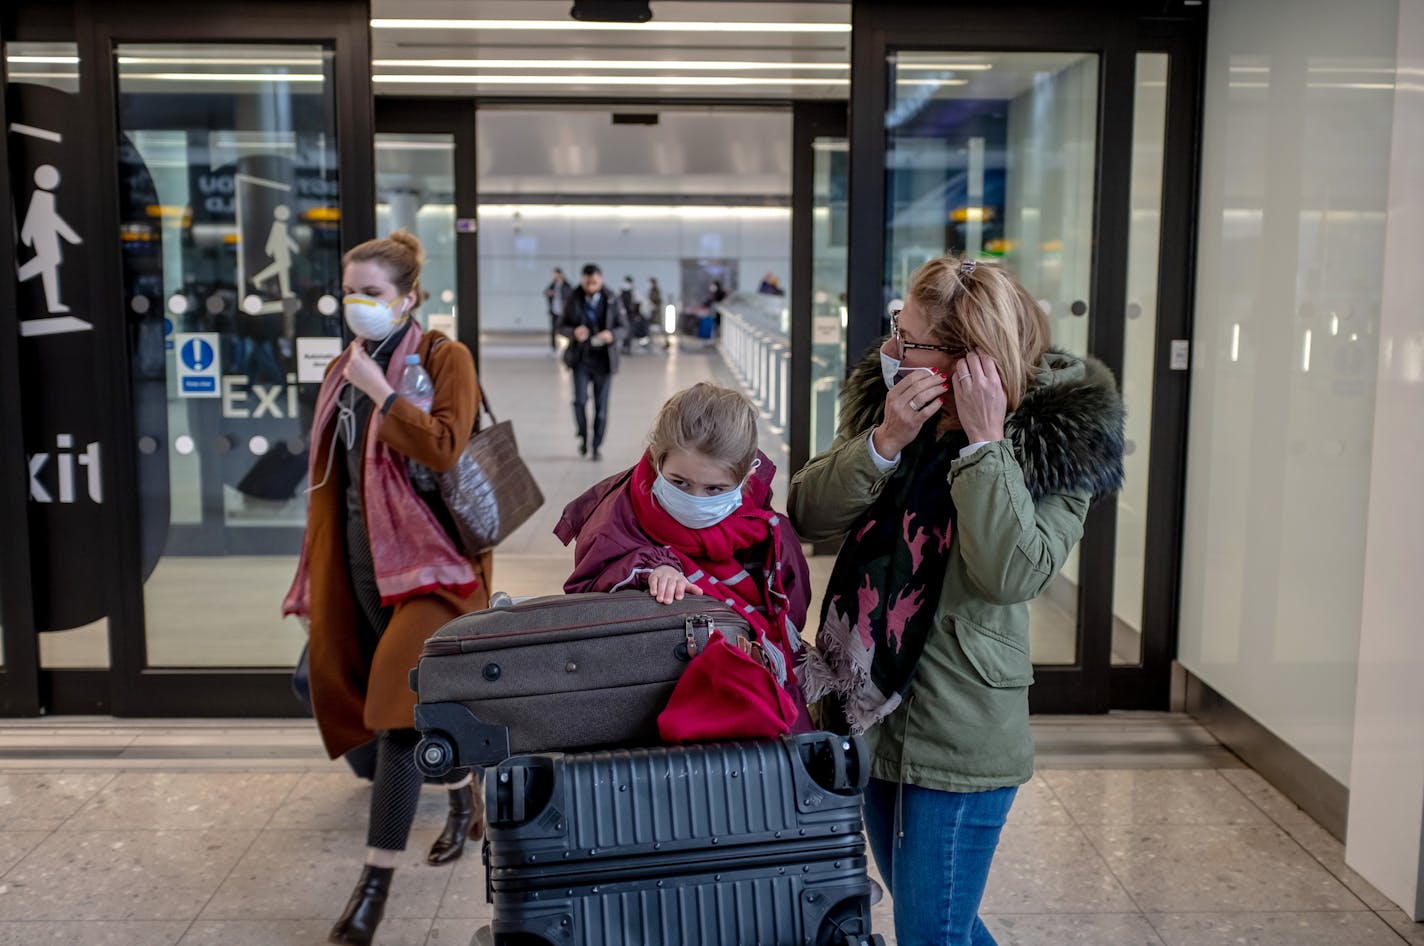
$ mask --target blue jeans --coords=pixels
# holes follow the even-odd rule
[[[865,824],[873,856],[894,901],[895,932],[899,946],[994,946],[995,941],[977,914],[1000,833],[1018,789],[1011,787],[975,793],[944,792],[905,784],[901,814],[904,838],[897,837],[896,808],[900,784],[872,778],[864,797]]]

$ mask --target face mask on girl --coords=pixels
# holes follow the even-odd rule
[[[653,484],[652,493],[664,510],[683,526],[692,529],[707,528],[722,522],[742,505],[742,489],[745,479],[734,488],[723,493],[704,496],[697,496],[684,492],[669,481],[659,472]],[[748,473],[748,478],[753,474],[760,464],[759,458]]]
[[[373,341],[381,341],[388,337],[399,325],[408,306],[408,299],[402,299],[399,313],[393,310],[388,303],[362,294],[351,294],[343,299],[345,320],[352,332],[359,337]]]

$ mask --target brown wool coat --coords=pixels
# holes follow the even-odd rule
[[[488,606],[492,559],[488,551],[471,559],[478,587],[465,599],[443,589],[399,602],[373,656],[364,654],[353,631],[357,606],[349,583],[343,548],[344,497],[338,475],[310,495],[307,530],[310,577],[310,681],[313,710],[327,751],[334,758],[372,739],[376,730],[412,728],[415,695],[409,688],[409,672],[417,663],[425,640],[450,619]],[[436,388],[430,415],[401,397],[393,403],[380,428],[380,439],[397,453],[440,472],[452,468],[466,446],[479,406],[479,390],[471,354],[464,345],[450,340],[430,351],[439,333],[427,331],[416,349]],[[328,457],[334,431],[334,424],[316,436],[317,457]]]

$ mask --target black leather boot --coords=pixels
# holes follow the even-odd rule
[[[443,864],[456,860],[462,855],[466,838],[481,838],[483,830],[483,795],[477,795],[473,782],[461,788],[449,791],[450,808],[445,826],[428,853],[427,862],[433,865]]]
[[[341,917],[333,927],[328,938],[329,943],[345,946],[370,946],[382,917],[389,890],[394,868],[382,868],[368,865],[363,868],[361,876]]]

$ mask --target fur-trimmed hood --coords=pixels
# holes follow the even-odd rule
[[[1052,348],[1039,364],[1039,373],[1018,408],[1006,417],[1005,433],[1024,472],[1026,485],[1035,502],[1050,493],[1090,493],[1094,498],[1119,490],[1123,481],[1124,411],[1115,380],[1107,366],[1091,356],[1081,358]],[[857,364],[842,389],[842,414],[838,434],[858,434],[883,421],[885,390],[877,345]]]

